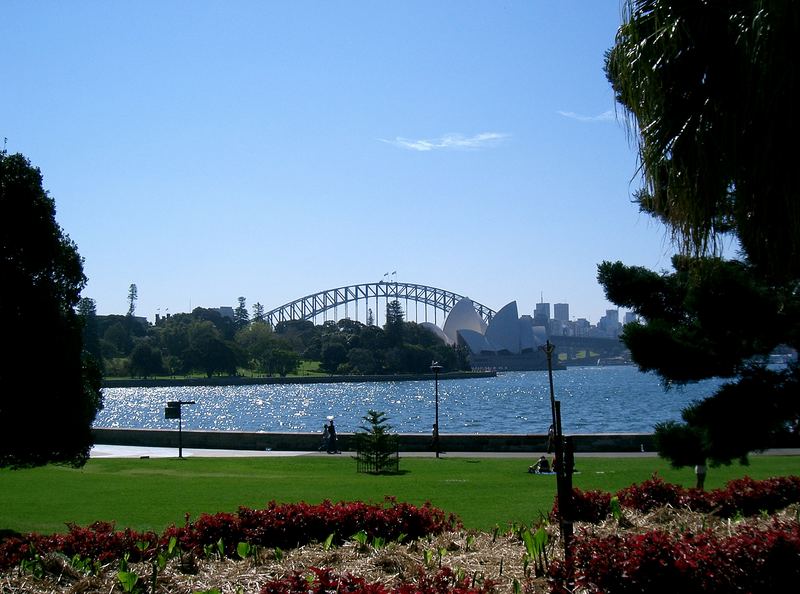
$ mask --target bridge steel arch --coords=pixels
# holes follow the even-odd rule
[[[333,309],[335,314],[339,307],[345,306],[345,318],[348,318],[348,305],[354,303],[357,320],[359,302],[365,302],[365,310],[374,302],[376,321],[379,310],[379,303],[382,299],[386,303],[392,300],[412,301],[434,309],[435,316],[441,311],[443,321],[451,309],[464,297],[456,293],[434,287],[410,283],[380,281],[380,282],[353,285],[326,290],[300,298],[265,313],[265,320],[274,327],[279,323],[294,320],[312,320],[321,315],[325,316]],[[495,311],[477,302],[473,302],[475,309],[487,324],[495,315]],[[406,310],[406,320],[410,313]]]

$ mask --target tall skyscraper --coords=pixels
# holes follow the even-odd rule
[[[556,303],[553,307],[554,313],[553,317],[557,320],[564,322],[569,321],[569,304],[565,303]]]
[[[550,318],[550,304],[548,303],[540,302],[535,305],[534,316],[534,324],[537,326],[541,326],[548,327]]]
[[[540,302],[535,305],[534,317],[541,317],[545,319],[550,319],[550,303]]]

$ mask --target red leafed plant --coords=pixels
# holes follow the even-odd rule
[[[639,484],[634,484],[619,490],[616,494],[622,507],[645,513],[667,505],[677,508],[684,508],[703,513],[711,512],[722,517],[732,517],[736,515],[751,516],[762,512],[771,513],[794,503],[800,503],[800,476],[778,477],[758,481],[748,477],[730,481],[724,488],[707,491],[684,487],[666,482],[657,475],[653,477]],[[575,487],[573,491],[573,520],[596,523],[603,521],[610,512],[611,495],[598,491],[581,491]],[[558,507],[557,499],[550,517],[557,517]]]
[[[611,494],[597,490],[582,491],[574,487],[572,497],[572,520],[593,523],[601,523],[611,512]],[[556,496],[551,513],[551,520],[554,521],[559,515],[558,497]]]
[[[562,594],[576,590],[591,592],[613,592],[617,594],[641,593],[724,594],[731,592],[769,592],[792,591],[800,579],[800,524],[775,520],[768,529],[760,529],[751,525],[744,526],[727,538],[716,538],[708,532],[673,534],[657,530],[642,534],[614,535],[602,538],[592,538],[582,534],[576,537],[572,551],[571,567],[559,559],[550,564],[551,593]]]
[[[204,547],[222,542],[226,556],[235,557],[238,543],[243,542],[262,546],[292,548],[316,541],[322,542],[331,534],[335,534],[335,541],[341,543],[362,529],[370,538],[380,537],[387,541],[395,540],[402,534],[411,539],[456,529],[461,525],[457,517],[430,505],[415,506],[388,498],[382,505],[359,502],[325,502],[315,505],[304,503],[279,504],[272,502],[263,509],[240,508],[237,513],[203,514],[193,522],[187,520],[184,526],[167,528],[161,536],[151,532],[141,533],[128,529],[119,531],[111,523],[97,522],[85,528],[70,524],[68,533],[45,536],[37,534],[8,538],[0,542],[0,569],[13,567],[31,555],[56,551],[71,557],[75,555],[104,562],[121,558],[127,553],[131,561],[150,559],[174,537],[182,550],[202,553]]]

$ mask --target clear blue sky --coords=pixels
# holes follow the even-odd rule
[[[596,265],[605,258],[665,270],[672,252],[663,228],[631,204],[637,161],[601,67],[622,18],[618,0],[469,2],[463,1],[360,2],[248,1],[35,2],[6,0],[0,6],[0,40],[4,57],[0,88],[0,139],[8,137],[7,151],[24,153],[43,172],[45,185],[57,203],[57,220],[78,246],[89,282],[83,294],[96,300],[99,314],[126,312],[129,284],[138,286],[137,314],[153,319],[156,311],[176,313],[195,307],[235,306],[240,295],[269,309],[322,289],[380,280],[394,270],[398,281],[428,284],[466,295],[496,310],[515,299],[521,313],[531,313],[536,301],[569,302],[572,316],[596,322],[609,306],[596,280]]]

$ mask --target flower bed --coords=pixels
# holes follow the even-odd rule
[[[791,504],[800,502],[800,477],[796,476],[770,478],[760,481],[747,477],[730,481],[724,488],[707,491],[686,488],[666,482],[654,474],[651,479],[622,489],[615,494],[621,507],[642,512],[668,506],[715,514],[721,517],[750,516],[762,513],[772,513]],[[594,523],[602,522],[612,511],[612,496],[608,493],[594,490],[588,491],[573,489],[573,520]],[[557,497],[550,518],[558,517],[558,503]]]
[[[764,529],[750,525],[738,526],[729,537],[718,537],[708,531],[676,533],[654,530],[639,534],[631,533],[596,538],[583,533],[576,536],[571,561],[557,560],[550,565],[551,591],[556,594],[566,594],[575,590],[587,592],[612,592],[616,594],[642,593],[723,594],[734,592],[780,592],[793,590],[800,579],[800,523],[775,520],[770,527]]]
[[[170,526],[162,535],[131,530],[115,530],[113,523],[98,522],[86,527],[70,525],[67,533],[50,535],[31,534],[7,539],[0,544],[0,570],[12,567],[34,554],[43,555],[52,552],[107,562],[127,556],[133,562],[151,559],[173,539],[184,552],[202,553],[205,547],[221,545],[226,556],[235,557],[240,542],[256,546],[289,548],[327,539],[333,533],[332,542],[340,543],[362,530],[368,538],[381,538],[387,541],[396,540],[401,534],[410,540],[455,529],[461,524],[456,517],[428,504],[419,507],[387,499],[383,505],[354,502],[331,503],[327,501],[314,506],[306,503],[280,504],[272,502],[264,509],[258,510],[241,507],[237,513],[202,514],[194,523],[187,520],[183,527]]]

